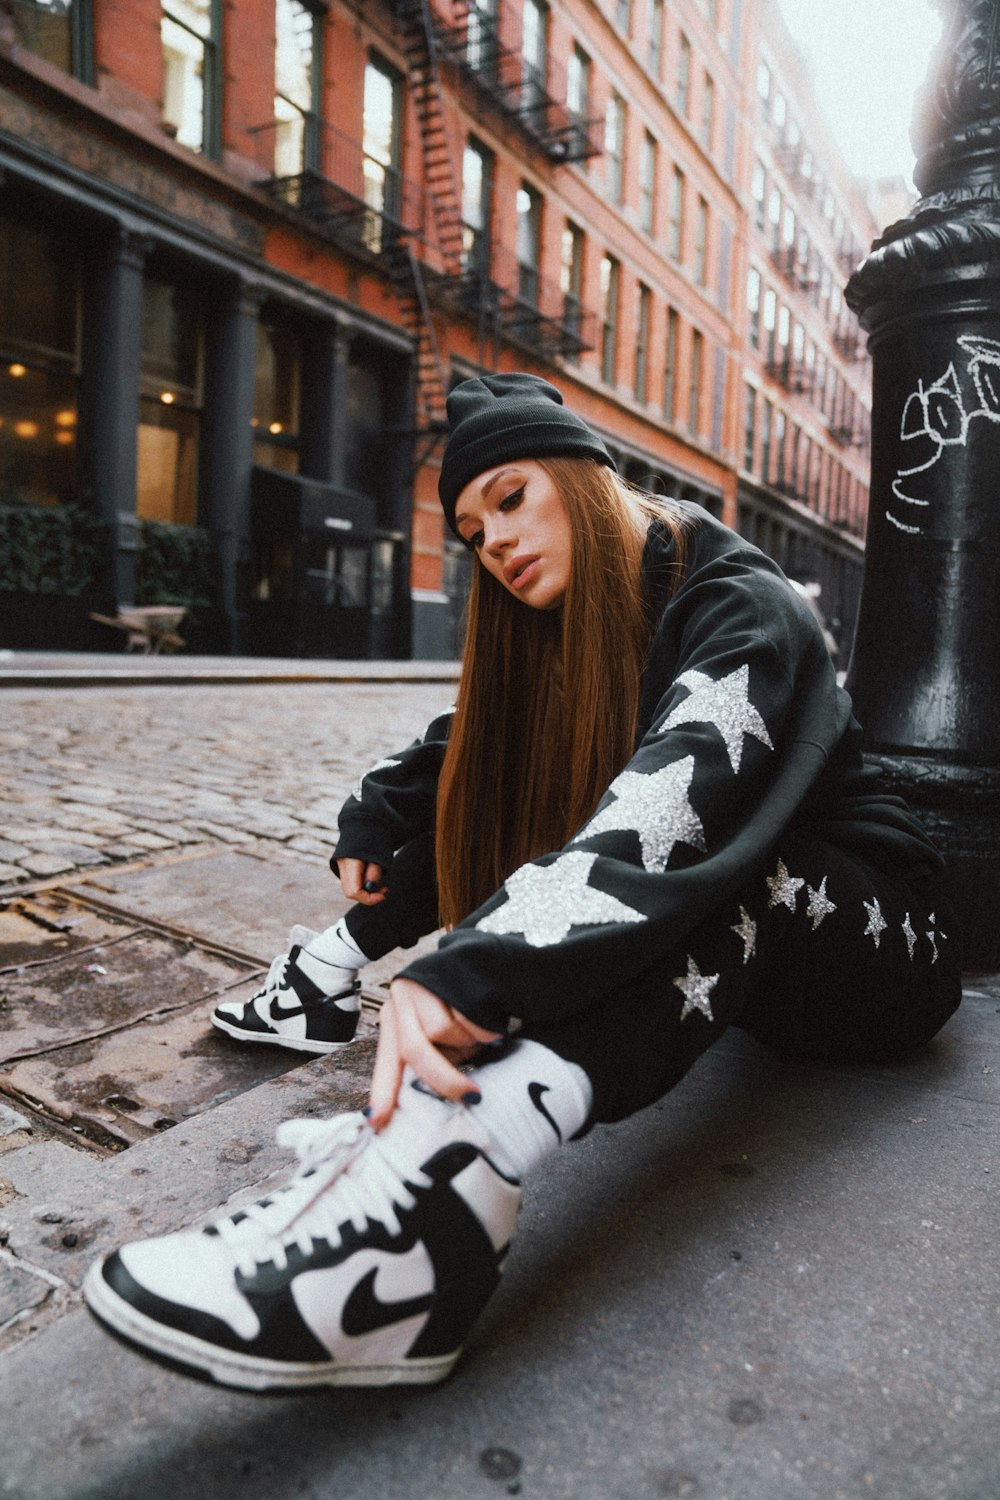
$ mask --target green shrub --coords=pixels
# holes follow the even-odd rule
[[[185,605],[189,612],[208,607],[214,602],[216,593],[216,556],[211,533],[201,528],[143,520],[140,531],[140,546],[137,561],[136,602],[141,605],[162,604]]]
[[[0,504],[0,590],[78,597],[95,589],[100,571],[102,526],[87,512],[75,506],[49,507],[16,502]]]

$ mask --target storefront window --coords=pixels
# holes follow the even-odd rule
[[[0,217],[0,499],[56,506],[74,499],[78,364],[79,265],[74,251],[59,239],[41,230]]]
[[[144,285],[140,408],[137,463],[137,514],[144,519],[186,525],[196,525],[198,450],[201,408],[202,315],[194,296],[186,290],[150,276]]]
[[[258,324],[253,418],[254,436],[254,460],[258,465],[297,474],[299,468],[299,419],[302,357],[300,339],[295,332],[262,323]]]

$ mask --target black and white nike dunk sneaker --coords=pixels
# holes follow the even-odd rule
[[[323,1121],[293,1120],[279,1127],[278,1139],[297,1150],[301,1165],[288,1183],[263,1200],[203,1228],[127,1245],[91,1268],[83,1288],[87,1304],[101,1322],[145,1351],[227,1385],[255,1390],[435,1383],[450,1373],[473,1322],[497,1286],[520,1206],[521,1189],[494,1166],[487,1141],[470,1108],[443,1101],[408,1076],[391,1122],[377,1135],[358,1112]]]
[[[360,1013],[360,984],[354,976],[354,971],[335,966],[309,953],[299,939],[316,935],[307,929],[293,928],[291,951],[278,956],[271,964],[263,986],[247,1001],[222,1001],[210,1015],[213,1026],[242,1041],[267,1043],[298,1051],[319,1054],[334,1053],[354,1040]]]

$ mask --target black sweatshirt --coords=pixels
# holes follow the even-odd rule
[[[643,679],[635,752],[603,796],[594,815],[567,845],[516,870],[490,899],[443,938],[437,949],[401,970],[471,1020],[489,1029],[504,1030],[511,1016],[545,1022],[579,1010],[659,961],[767,862],[786,828],[807,829],[864,859],[898,868],[940,868],[940,859],[901,800],[880,792],[876,775],[862,765],[859,729],[848,694],[839,686],[817,620],[771,560],[696,505],[677,503],[688,523],[683,582],[670,599],[674,546],[669,527],[652,523],[643,558],[644,581],[656,626]],[[433,827],[437,783],[450,723],[450,711],[433,720],[420,739],[370,770],[341,810],[340,839],[333,858],[354,857],[389,867],[395,849]]]

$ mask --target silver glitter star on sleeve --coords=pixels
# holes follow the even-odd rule
[[[681,1012],[680,1021],[684,1019],[697,1008],[710,1022],[714,1019],[710,1002],[710,996],[721,975],[703,976],[695,962],[689,955],[687,962],[687,974],[673,980],[674,985],[681,990],[685,997],[685,1002]]]
[[[776,875],[765,879],[769,889],[768,908],[784,905],[794,912],[797,904],[797,893],[805,883],[804,879],[790,875],[784,861],[779,858]]]
[[[770,749],[774,748],[761,715],[748,699],[749,666],[745,663],[716,682],[695,668],[685,672],[676,680],[689,690],[689,696],[669,713],[657,733],[663,733],[676,726],[694,723],[712,723],[722,736],[734,774],[740,770],[744,735],[750,735]]]
[[[740,937],[744,945],[743,964],[746,965],[750,958],[755,955],[756,947],[757,924],[749,915],[745,908],[741,903],[740,908],[740,923],[733,925],[730,929]]]
[[[397,759],[384,759],[377,762],[364,773],[352,791],[352,795],[359,801],[363,799],[363,784],[366,778],[380,770],[395,767],[402,763]]]
[[[862,902],[868,914],[868,923],[863,936],[872,936],[877,950],[880,945],[881,933],[886,929],[888,925],[882,915],[878,898],[873,898],[872,902],[864,901]]]
[[[497,934],[520,933],[529,945],[535,947],[551,946],[564,940],[573,926],[638,923],[646,920],[644,915],[608,894],[588,885],[588,878],[598,855],[571,850],[545,866],[528,864],[515,871],[504,884],[507,901],[476,923],[476,930]]]
[[[617,800],[598,811],[577,837],[576,842],[606,831],[617,830],[635,831],[639,838],[643,865],[648,872],[664,872],[676,843],[685,843],[705,852],[706,847],[703,825],[691,806],[688,796],[695,765],[694,756],[687,756],[650,774],[623,771],[608,788]]]
[[[936,915],[932,912],[928,919],[930,924],[930,928],[925,934],[931,944],[933,956],[931,962],[933,964],[937,962],[939,956],[938,945],[937,947],[938,940],[946,939],[947,935],[936,926]]]
[[[914,951],[917,940],[917,935],[913,929],[910,919],[910,915],[908,911],[901,926],[906,940],[909,959],[912,963]]]
[[[818,890],[814,890],[811,886],[807,885],[809,900],[806,915],[812,919],[812,931],[817,929],[825,917],[836,911],[838,907],[826,896],[826,886],[828,877],[825,875]]]

